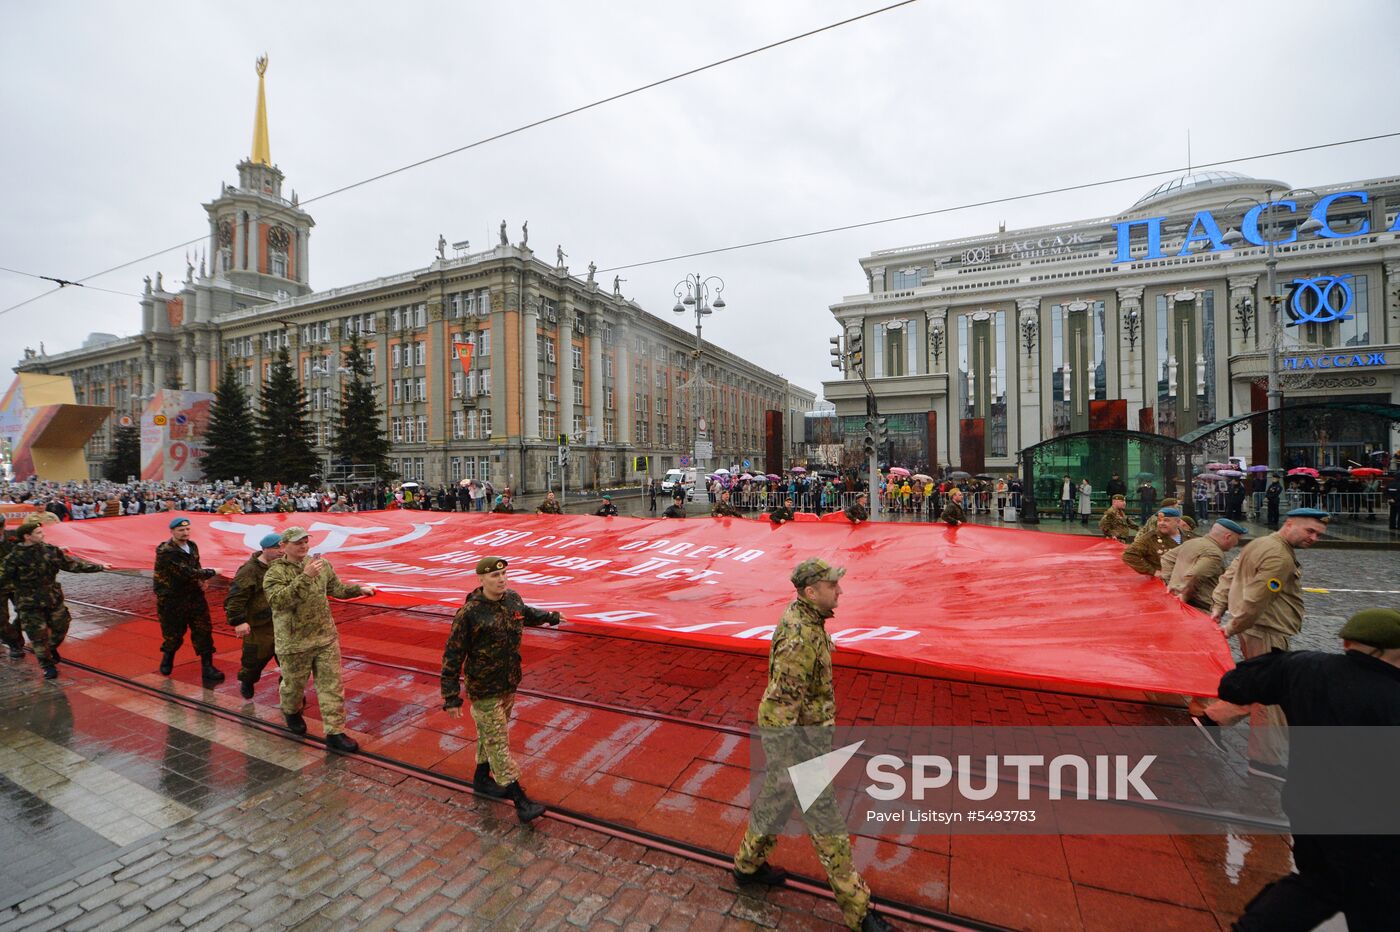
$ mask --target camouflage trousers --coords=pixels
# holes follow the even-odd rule
[[[207,656],[214,653],[210,615],[202,590],[196,598],[162,600],[158,602],[158,615],[162,636],[161,652],[173,654],[181,647],[187,629],[196,655]]]
[[[802,816],[817,856],[827,873],[828,881],[848,928],[858,929],[868,909],[871,893],[867,884],[855,869],[849,836],[836,804],[832,790],[829,785]],[[734,859],[734,867],[745,874],[756,870],[764,863],[776,844],[777,833],[787,821],[797,802],[796,794],[783,761],[809,758],[831,748],[799,749],[771,746],[777,742],[765,733],[763,743],[769,763],[762,789],[752,808],[750,822]]]
[[[240,668],[237,675],[238,681],[253,684],[258,682],[265,667],[275,657],[274,642],[269,632],[268,636],[262,638],[255,629],[243,642]]]
[[[477,730],[476,763],[488,763],[493,777],[502,786],[517,782],[521,773],[510,752],[509,743],[509,724],[515,696],[513,691],[502,695],[471,701],[470,711]]]
[[[66,638],[71,618],[69,611],[64,605],[55,611],[45,612],[20,612],[17,617],[17,622],[29,639],[39,663],[43,666],[52,665],[50,651],[60,646]]]
[[[296,714],[303,710],[307,680],[313,678],[325,735],[343,733],[346,722],[341,671],[341,655],[338,641],[322,647],[278,655],[281,678],[279,695],[281,711],[285,714]]]

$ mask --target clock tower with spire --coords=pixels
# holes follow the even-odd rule
[[[214,278],[271,296],[296,296],[309,293],[309,233],[315,221],[299,207],[295,192],[289,200],[283,196],[284,173],[271,161],[264,77],[269,62],[266,55],[257,59],[258,89],[250,156],[238,164],[239,181],[236,187],[225,184],[218,198],[204,205],[211,226],[207,253],[212,259],[210,273]]]

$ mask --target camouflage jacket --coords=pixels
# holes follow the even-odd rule
[[[486,599],[480,587],[470,593],[455,615],[444,653],[441,675],[441,692],[445,710],[461,706],[460,683],[465,668],[468,695],[474,700],[495,697],[515,690],[522,678],[520,648],[523,627],[559,623],[559,613],[541,611],[526,605],[518,593],[509,589],[498,602]]]
[[[276,650],[279,655],[314,649],[334,643],[338,638],[327,597],[351,598],[364,594],[359,586],[342,584],[328,560],[316,577],[307,576],[303,571],[303,564],[281,557],[269,566],[263,578],[263,591],[272,611]]]
[[[605,503],[595,512],[595,516],[618,516],[618,510],[614,504],[610,503]]]
[[[785,505],[781,505],[774,508],[769,515],[770,521],[775,524],[779,524],[794,520],[794,512]]]
[[[941,513],[940,520],[949,524],[955,526],[965,521],[965,516],[963,507],[950,499],[945,505]]]
[[[171,540],[165,540],[156,549],[153,583],[158,602],[203,598],[203,591],[199,583],[216,575],[216,570],[201,568],[198,545],[193,541],[187,541],[188,553]]]
[[[867,508],[857,503],[853,503],[845,508],[844,512],[848,519],[853,523],[859,523],[869,520],[869,513]]]
[[[57,580],[58,572],[90,573],[103,572],[102,566],[70,557],[59,548],[49,544],[30,543],[13,545],[0,570],[0,591],[8,591],[18,614],[52,614],[64,608],[64,595]]]
[[[711,513],[711,517],[742,517],[741,513],[732,503],[723,501],[718,501],[712,506]]]
[[[537,507],[537,513],[548,514],[562,514],[562,510],[558,501],[553,501],[545,500]]]
[[[263,564],[259,558],[262,551],[257,551],[238,568],[224,602],[225,615],[229,625],[248,624],[252,630],[250,637],[256,641],[271,643],[273,638],[273,615],[264,590],[264,578],[270,564]]]
[[[492,513],[514,514],[515,510],[510,501],[503,500],[491,509]]]
[[[758,709],[757,724],[760,728],[778,728],[790,726],[829,726],[835,724],[835,703],[831,657],[832,642],[824,627],[825,619],[813,605],[799,598],[790,603],[773,634],[768,671],[768,683]]]
[[[677,500],[663,511],[663,518],[671,518],[682,519],[687,517],[686,510],[684,504]]]

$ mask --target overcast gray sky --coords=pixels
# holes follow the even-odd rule
[[[1400,130],[1399,4],[1386,0],[1130,3],[920,2],[434,163],[312,205],[311,285],[323,290],[427,265],[439,236],[488,245],[500,220],[530,221],[531,244],[548,256],[560,242],[577,273],[592,259],[602,269],[786,234],[1184,165],[1189,127],[1195,163]],[[655,3],[645,0],[484,3],[93,3],[7,1],[1,41],[4,208],[0,213],[0,266],[73,280],[206,232],[203,208],[250,150],[258,54],[270,54],[267,86],[272,155],[301,199],[602,97],[883,5],[879,1]],[[708,324],[705,336],[815,391],[829,375],[826,338],[836,331],[827,306],[866,287],[856,259],[877,249],[1057,222],[1116,214],[1158,182],[1147,180],[623,271],[624,293],[669,319],[673,285],[689,271],[724,277],[728,306]],[[0,317],[0,361],[11,366],[26,346],[71,350],[92,330],[134,334],[140,319],[136,298],[69,288]],[[1400,141],[1388,140],[1227,167],[1312,186],[1390,174],[1400,168]],[[136,295],[146,274],[183,279],[181,249],[92,282]],[[0,271],[0,308],[44,292],[46,283]]]

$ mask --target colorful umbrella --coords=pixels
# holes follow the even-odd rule
[[[770,481],[777,481],[781,479],[780,475],[774,474],[766,474],[765,478]]]
[[[1341,467],[1332,466],[1330,467],[1325,467],[1320,470],[1321,475],[1337,477],[1345,477],[1350,475],[1348,470]]]
[[[914,480],[927,483],[933,481],[931,477],[925,474],[919,473],[910,477]]]
[[[1318,478],[1319,474],[1318,470],[1308,467],[1297,467],[1287,471],[1287,476],[1305,476],[1311,478]]]
[[[727,476],[731,473],[727,468],[719,468],[714,471],[714,475],[723,476]]]
[[[807,470],[803,467],[799,466],[795,466],[790,468],[789,472],[796,474],[805,473]]]
[[[1207,470],[1212,471],[1231,469],[1232,465],[1228,463],[1210,463],[1203,467]]]
[[[1361,478],[1376,478],[1384,475],[1383,470],[1373,467],[1358,467],[1350,470],[1350,474],[1354,477]]]
[[[1244,477],[1244,473],[1238,470],[1232,469],[1224,469],[1218,471],[1218,474],[1223,477],[1234,478]]]
[[[971,474],[960,470],[949,473],[949,478],[956,479],[964,479],[971,478]]]
[[[1218,481],[1221,477],[1218,473],[1206,471],[1196,476],[1196,481],[1206,482],[1213,481]]]
[[[1263,472],[1268,472],[1270,468],[1266,465],[1256,465],[1248,467],[1247,471],[1252,473]]]
[[[905,468],[896,466],[889,469],[889,474],[904,477],[911,475],[910,471]]]

